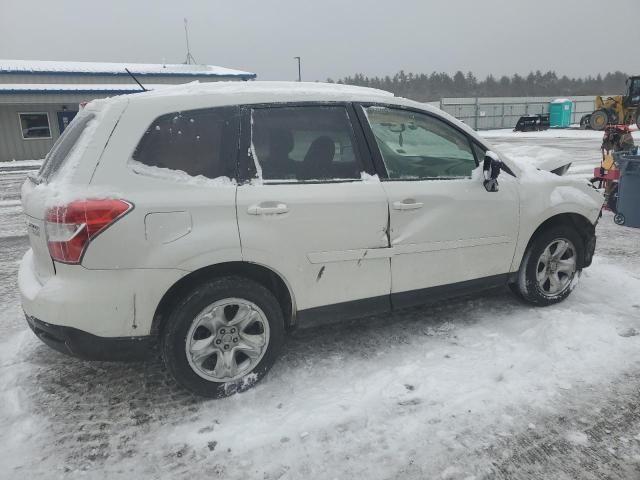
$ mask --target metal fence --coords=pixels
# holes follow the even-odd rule
[[[508,128],[513,128],[521,116],[531,114],[549,113],[549,102],[559,97],[477,97],[473,98],[443,98],[439,103],[440,108],[477,130]],[[573,103],[572,124],[577,124],[582,116],[593,111],[595,96],[578,96],[569,98]]]

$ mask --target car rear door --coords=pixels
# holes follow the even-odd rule
[[[516,245],[519,216],[519,198],[515,178],[504,172],[500,179],[500,190],[489,194],[483,186],[482,172],[478,167],[479,157],[484,155],[484,150],[461,130],[438,116],[419,111],[390,106],[368,106],[360,110],[362,120],[383,175],[383,185],[389,201],[391,246],[393,253],[391,262],[392,276],[392,299],[394,306],[424,302],[425,288],[442,287],[436,290],[453,292],[506,281]]]
[[[243,260],[267,266],[282,276],[293,291],[297,308],[300,314],[317,312],[319,308],[331,305],[343,312],[350,307],[353,313],[389,308],[390,278],[389,245],[386,231],[388,218],[387,197],[379,181],[370,177],[373,169],[361,131],[353,128],[354,113],[350,104],[282,104],[245,107],[241,151],[248,152],[247,157],[241,156],[241,175],[246,180],[237,189],[237,213],[242,249]]]

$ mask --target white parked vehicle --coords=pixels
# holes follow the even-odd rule
[[[468,127],[439,110],[377,90],[324,84],[250,82],[193,84],[92,102],[80,112],[48,155],[39,173],[26,181],[21,192],[31,245],[20,266],[19,286],[28,323],[40,339],[57,350],[88,359],[118,359],[142,354],[158,342],[168,369],[182,385],[198,394],[217,397],[243,390],[262,378],[276,360],[288,328],[321,318],[333,319],[388,311],[490,287],[510,285],[520,298],[537,305],[551,305],[569,296],[582,269],[591,264],[602,197],[589,184],[519,165],[490,151],[489,145]]]

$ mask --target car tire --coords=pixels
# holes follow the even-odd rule
[[[583,116],[582,116],[580,120],[580,129],[584,130],[589,129],[591,129],[590,120],[591,114],[587,114]]]
[[[249,389],[265,376],[276,360],[284,342],[284,322],[282,310],[274,294],[261,284],[242,277],[231,276],[210,280],[192,289],[172,308],[162,335],[162,356],[167,369],[179,384],[197,395],[213,398],[221,398]]]
[[[527,249],[523,258],[518,275],[518,281],[510,287],[515,291],[517,296],[526,302],[538,306],[547,306],[560,302],[569,296],[574,288],[581,273],[581,267],[584,256],[584,249],[583,242],[577,231],[569,226],[558,226],[543,231],[534,237]]]
[[[601,109],[592,113],[589,119],[590,128],[597,131],[603,131],[610,122],[609,116],[607,110]]]
[[[614,217],[614,223],[618,225],[624,225],[626,220],[624,215],[620,213],[616,213]]]

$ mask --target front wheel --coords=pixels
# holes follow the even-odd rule
[[[609,123],[609,117],[607,111],[603,110],[597,110],[590,115],[589,121],[590,127],[594,130],[600,131],[605,129],[605,128]]]
[[[545,306],[557,303],[567,298],[574,288],[581,273],[581,260],[583,256],[582,240],[574,229],[569,227],[556,227],[543,232],[533,239],[524,256],[520,269],[517,282],[512,287],[520,298],[529,303],[540,306]]]
[[[163,359],[168,370],[179,383],[194,393],[208,397],[219,398],[246,390],[263,378],[276,360],[284,340],[284,322],[280,305],[272,293],[262,285],[242,277],[225,277],[205,282],[197,286],[174,307],[168,318],[168,324],[163,333],[162,346]]]

